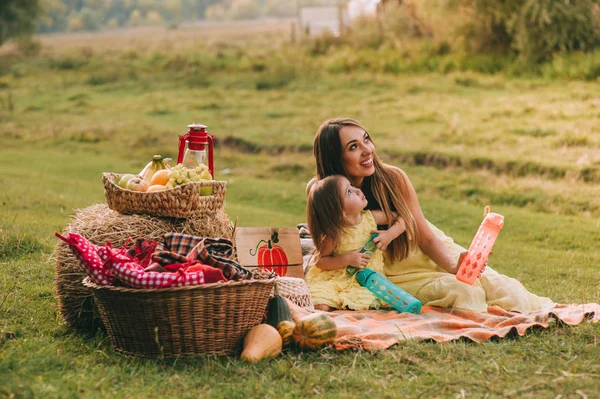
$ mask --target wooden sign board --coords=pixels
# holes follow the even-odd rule
[[[274,271],[280,276],[304,278],[302,251],[298,229],[294,228],[245,227],[237,227],[235,235],[235,243],[239,263],[246,268],[251,270],[256,267]]]

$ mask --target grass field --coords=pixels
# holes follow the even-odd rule
[[[426,217],[463,245],[467,245],[481,220],[483,205],[506,216],[506,226],[494,248],[493,267],[521,281],[532,291],[561,303],[600,302],[600,106],[598,82],[510,78],[465,72],[385,74],[362,71],[335,73],[305,67],[315,61],[300,59],[293,65],[272,63],[280,52],[293,53],[295,47],[283,48],[289,24],[259,27],[254,25],[208,29],[193,27],[172,31],[149,30],[127,31],[124,45],[114,45],[114,34],[44,37],[41,55],[24,58],[8,45],[0,50],[0,210],[0,397],[30,398],[109,397],[363,397],[600,397],[600,325],[560,326],[479,344],[462,341],[443,344],[403,342],[384,352],[291,352],[252,367],[232,358],[163,361],[133,360],[114,353],[104,334],[84,336],[69,331],[60,320],[53,291],[54,265],[48,260],[56,241],[53,234],[67,226],[75,210],[104,201],[101,172],[138,172],[155,153],[176,157],[178,137],[190,122],[205,123],[217,138],[216,177],[228,181],[226,211],[241,226],[293,226],[304,221],[304,185],[315,172],[311,149],[315,130],[326,117],[345,116],[357,118],[370,130],[382,159],[405,169],[415,185]],[[227,30],[232,36],[219,41],[209,32],[222,35]]]

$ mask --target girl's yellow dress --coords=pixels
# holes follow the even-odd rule
[[[375,309],[390,306],[378,298],[367,289],[359,285],[355,277],[347,273],[345,268],[333,270],[323,270],[313,265],[306,275],[307,284],[314,304],[324,304],[337,309],[350,309],[354,310]],[[351,227],[345,231],[334,249],[334,256],[340,256],[361,248],[369,239],[372,231],[378,229],[375,220],[371,212],[367,210],[361,212],[362,220],[358,225]],[[384,272],[383,254],[380,250],[376,250],[369,261],[368,267],[380,273]]]
[[[531,293],[517,280],[498,273],[488,266],[472,286],[457,280],[455,276],[447,272],[436,264],[418,248],[406,258],[401,261],[394,263],[387,262],[387,258],[384,259],[385,266],[384,273],[388,279],[420,300],[425,305],[444,307],[483,312],[487,311],[487,305],[496,305],[508,311],[527,313],[552,308],[555,304],[549,298],[541,297]],[[440,238],[457,262],[460,254],[467,250],[457,244],[440,230],[431,224],[429,224],[435,235]]]

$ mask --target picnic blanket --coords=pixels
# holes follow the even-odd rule
[[[495,337],[501,338],[511,334],[524,335],[531,327],[546,328],[553,322],[576,326],[586,320],[593,322],[600,322],[600,304],[590,303],[575,305],[557,305],[552,308],[528,314],[509,312],[497,306],[490,306],[487,313],[483,313],[428,306],[424,306],[419,314],[399,313],[394,310],[376,310],[354,311],[344,310],[328,312],[342,331],[350,331],[345,335],[338,335],[334,343],[335,350],[355,349],[374,350],[386,349],[402,340],[432,340],[436,342],[445,342],[464,338],[480,343]],[[296,321],[312,312],[296,305],[288,300],[293,319]]]

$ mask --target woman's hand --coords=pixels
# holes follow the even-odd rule
[[[456,274],[457,273],[460,266],[464,257],[467,255],[467,251],[465,251],[460,254],[456,267],[456,270],[454,274]],[[480,277],[483,272],[484,272],[487,266],[487,261],[486,263],[481,270],[479,274]]]
[[[346,259],[347,265],[356,267],[360,269],[364,269],[368,264],[372,255],[365,253],[360,253],[360,249],[352,252],[345,255]]]
[[[467,255],[467,251],[465,251],[461,253],[459,257],[456,265],[453,271],[451,271],[451,273],[456,275],[464,257]]]
[[[378,236],[373,239],[373,241],[378,249],[382,251],[385,251],[390,243],[396,236],[388,230],[377,230],[372,232],[372,234],[377,232]]]
[[[389,229],[385,230],[377,230],[370,233],[377,233],[378,235],[373,241],[378,249],[385,252],[391,241],[398,237],[406,231],[406,224],[403,218],[397,216],[397,218],[393,225]]]

